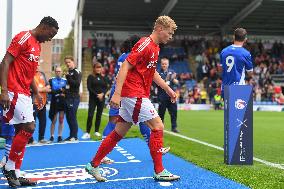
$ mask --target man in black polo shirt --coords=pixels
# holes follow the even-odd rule
[[[179,132],[177,129],[177,102],[173,103],[172,104],[171,99],[170,97],[164,90],[159,87],[158,88],[158,102],[159,104],[158,113],[164,123],[164,117],[166,109],[168,109],[171,119],[171,128],[172,132],[178,133]],[[171,88],[175,91],[179,82],[178,81],[176,78],[176,73],[172,70],[168,68],[169,66],[169,59],[165,58],[162,58],[161,61],[161,70],[159,70],[159,73],[162,78]]]
[[[66,75],[67,82],[66,89],[66,116],[67,120],[70,130],[70,136],[63,141],[77,141],[78,139],[78,135],[77,137],[78,131],[78,124],[76,116],[77,115],[77,111],[80,101],[79,90],[82,77],[81,73],[75,66],[74,60],[72,56],[66,56],[64,60],[65,63],[68,69],[68,73]]]

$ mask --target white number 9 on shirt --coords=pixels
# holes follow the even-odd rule
[[[230,56],[226,57],[226,64],[228,67],[227,72],[230,72],[232,69],[234,65],[234,57],[233,56]]]

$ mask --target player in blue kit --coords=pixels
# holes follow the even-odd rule
[[[15,130],[13,125],[6,124],[3,120],[3,110],[1,106],[0,107],[0,136],[6,139],[5,142],[5,152],[4,156],[0,162],[0,168],[2,168],[6,163],[8,159],[10,152],[13,138],[15,134]]]
[[[245,29],[241,28],[237,28],[234,32],[234,43],[231,45],[225,48],[221,51],[220,57],[223,71],[222,72],[222,95],[224,98],[224,86],[227,85],[245,85],[245,71],[247,71],[249,77],[252,77],[253,71],[252,58],[250,52],[246,50],[243,46],[244,44],[247,40],[247,32]]]
[[[6,124],[3,119],[3,110],[1,106],[0,107],[0,137],[6,138],[5,139],[5,150],[4,157],[1,159],[0,164],[0,168],[1,168],[5,165],[8,160],[9,155],[10,153],[12,142],[12,140],[15,134],[15,129],[13,125]],[[1,63],[0,65],[0,71],[1,69]],[[1,82],[1,76],[0,78],[0,84]],[[1,85],[0,87],[0,92],[1,90]]]
[[[137,36],[132,36],[132,37],[124,42],[122,47],[122,51],[124,52],[118,59],[115,69],[115,77],[119,71],[121,65],[125,60],[129,54],[133,46],[138,42],[140,38]],[[119,109],[112,107],[110,107],[109,114],[109,121],[103,132],[103,140],[107,136],[114,130],[119,114]],[[151,131],[150,130],[145,123],[139,123],[139,125],[140,131],[142,135],[149,146],[149,140]],[[102,159],[101,163],[108,164],[114,163],[112,162],[114,161],[107,157],[106,157]],[[114,82],[112,86],[109,99],[111,99],[114,92],[115,91],[116,83]],[[170,147],[164,147],[166,148],[162,148],[162,153],[165,154],[170,150]]]

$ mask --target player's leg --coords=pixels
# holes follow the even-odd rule
[[[148,146],[149,146],[149,142],[151,133],[151,129],[144,123],[139,123],[139,127],[141,135],[145,138],[144,139]],[[162,155],[164,155],[170,151],[170,147],[165,147],[161,148]]]
[[[109,120],[103,132],[102,138],[104,139],[107,136],[114,130],[115,126],[116,123],[119,115],[119,109],[117,108],[110,107],[109,112]],[[112,85],[112,86],[110,94],[110,98],[111,98],[115,90],[115,85]]]
[[[167,171],[163,166],[162,160],[162,156],[163,140],[163,133],[164,125],[160,117],[159,116],[150,100],[146,98],[142,99],[141,109],[139,113],[139,116],[138,121],[141,122],[145,122],[147,125],[151,130],[149,145],[150,153],[153,160],[155,173],[154,175],[154,179],[159,180],[169,180],[167,181],[176,180],[180,178],[180,177],[176,175],[174,175]]]
[[[124,137],[127,132],[131,127],[132,123],[128,123],[123,121],[117,123],[115,128],[102,142],[95,156],[91,162],[87,164],[85,168],[87,172],[96,178],[96,180],[101,182],[106,181],[106,178],[102,177],[99,171],[99,167],[98,166],[100,165],[101,161],[107,154],[111,152],[118,142]]]
[[[150,128],[144,123],[139,123],[139,126],[140,132],[144,139],[147,144],[148,146],[149,144],[150,135],[151,131]]]
[[[109,120],[103,132],[102,140],[103,139],[104,139],[114,130],[116,122],[117,122],[119,115],[119,109],[115,108],[113,108],[111,107],[109,111]],[[112,164],[114,161],[106,156],[101,160],[101,164]]]
[[[63,138],[62,140],[62,134],[64,126],[64,111],[59,111],[59,121],[58,134],[58,138],[57,142],[62,142]]]
[[[149,142],[150,153],[152,157],[154,164],[154,171],[155,169],[154,179],[164,181],[162,180],[171,181],[176,180],[180,178],[179,176],[175,175],[172,174],[163,167],[162,159],[162,155],[163,155],[161,150],[163,146],[163,129],[164,127],[162,121],[159,116],[145,122],[149,127],[151,129],[150,144]]]
[[[7,123],[14,124],[15,129],[16,133],[11,146],[11,149],[8,160],[6,164],[3,168],[3,173],[7,180],[9,185],[13,187],[18,186],[22,186],[35,185],[36,183],[21,177],[19,173],[20,168],[24,154],[26,146],[30,138],[32,137],[35,127],[33,115],[33,110],[32,99],[29,97],[21,94],[13,93],[8,92],[11,103],[9,110],[4,111],[4,121]],[[18,170],[16,173],[16,169]]]
[[[16,130],[16,134],[13,140],[12,147],[11,145],[11,150],[8,161],[4,167],[3,172],[6,177],[8,181],[10,186],[15,184],[17,187],[19,182],[21,186],[31,186],[36,185],[36,182],[33,182],[22,177],[21,177],[20,173],[20,169],[24,155],[26,147],[27,144],[29,139],[32,135],[34,131],[35,127],[35,126],[34,122],[30,122],[26,123],[15,125]],[[15,179],[16,176],[16,181]]]
[[[116,122],[118,118],[118,116],[109,116],[109,120],[105,128],[104,129],[102,138],[104,139],[105,138],[114,130]]]
[[[38,116],[38,111],[40,110],[38,110],[36,105],[33,105],[33,112],[34,122],[36,123],[36,119]],[[31,136],[28,142],[28,144],[32,145],[37,143],[34,139],[33,135],[32,138]],[[35,125],[36,128],[36,124]]]
[[[114,130],[115,126],[116,123],[119,115],[119,109],[115,108],[114,108],[111,107],[109,111],[109,120],[103,132],[103,136],[102,137],[103,139],[107,137],[105,136],[107,136]]]
[[[6,123],[3,121],[0,122],[1,126],[1,137],[5,138],[5,148],[4,155],[0,163],[0,168],[1,168],[5,165],[8,160],[8,159],[10,152],[13,138],[15,134],[15,130],[13,125],[10,125]]]

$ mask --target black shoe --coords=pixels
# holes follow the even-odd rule
[[[179,133],[180,132],[176,129],[172,129],[171,131],[175,133]]]
[[[18,179],[22,187],[23,186],[33,186],[37,185],[37,182],[29,180],[29,179],[23,177],[19,177]]]
[[[71,136],[67,137],[68,138],[64,139],[64,142],[67,142],[71,140],[71,138],[72,138],[74,137],[69,137]]]
[[[6,178],[10,187],[14,187],[21,186],[21,185],[17,177],[16,178],[15,170],[12,170],[8,171],[5,169],[5,165],[2,169],[3,174]]]
[[[54,137],[52,135],[49,140],[49,141],[53,142],[54,141]]]
[[[50,144],[51,142],[52,141],[47,141],[43,139],[38,141],[40,142],[38,143],[45,144]]]
[[[34,139],[35,138],[31,137],[28,142],[28,144],[34,144]]]
[[[59,143],[63,141],[62,136],[58,136],[58,138],[57,142],[59,142]]]

